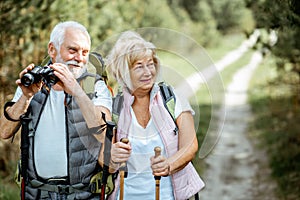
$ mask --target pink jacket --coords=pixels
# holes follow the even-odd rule
[[[157,129],[162,138],[167,155],[169,157],[175,154],[178,150],[178,134],[174,134],[175,124],[173,120],[168,112],[165,108],[163,104],[163,100],[159,91],[159,87],[155,84],[151,92],[150,98],[150,112],[153,120]],[[193,166],[191,161],[186,167],[172,175],[171,176],[172,183],[174,194],[175,200],[183,200],[189,198],[198,192],[204,187],[204,183],[199,176],[197,172]],[[124,89],[123,93],[124,97],[124,101],[123,108],[120,114],[118,123],[117,140],[118,141],[122,138],[127,136],[130,125],[132,118],[130,111],[130,107],[134,101],[134,97],[126,91]],[[115,194],[119,187],[119,176],[115,183],[115,190],[109,199],[115,199]]]

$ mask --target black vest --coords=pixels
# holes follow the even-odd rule
[[[68,173],[67,182],[71,185],[75,185],[81,183],[87,186],[89,185],[91,177],[95,174],[98,169],[98,155],[102,144],[93,136],[93,131],[87,127],[86,123],[76,102],[72,96],[66,94],[65,101],[66,135],[67,141]],[[44,182],[44,180],[37,174],[34,162],[34,145],[39,145],[34,143],[34,137],[36,128],[41,114],[48,97],[48,93],[40,91],[35,95],[31,101],[29,109],[29,117],[32,119],[29,125],[29,144],[29,155],[27,172],[29,180],[33,180],[35,179]],[[30,184],[26,188],[26,196],[33,197],[29,199],[34,199],[39,196],[38,193],[38,189],[31,187]],[[80,193],[76,193],[76,199],[87,199],[92,193],[83,191]]]

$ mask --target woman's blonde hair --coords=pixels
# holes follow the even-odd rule
[[[156,47],[152,43],[145,40],[137,33],[133,31],[126,31],[121,34],[114,46],[107,57],[106,63],[108,71],[118,82],[121,86],[126,87],[132,91],[132,85],[129,71],[131,66],[138,60],[142,59],[146,56],[152,56],[153,60],[157,73],[156,78],[160,70],[160,63],[159,59],[156,54]]]

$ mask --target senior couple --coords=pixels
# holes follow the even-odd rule
[[[1,138],[6,139],[13,137],[19,128],[24,115],[30,119],[28,125],[28,164],[26,171],[27,177],[22,186],[22,199],[99,199],[99,194],[91,192],[89,185],[92,177],[103,166],[104,133],[101,128],[107,121],[112,120],[112,100],[111,95],[103,80],[90,75],[87,69],[91,43],[89,34],[84,26],[77,22],[67,21],[56,25],[52,31],[48,45],[48,53],[50,60],[47,65],[58,80],[51,85],[42,80],[37,80],[30,84],[25,86],[21,80],[24,75],[36,67],[32,63],[19,73],[19,78],[16,82],[18,87],[12,100],[6,104],[0,120]],[[110,157],[110,172],[117,172],[114,191],[106,199],[119,199],[120,193],[118,169],[121,163],[127,162],[127,176],[124,182],[124,199],[155,199],[155,184],[153,176],[160,176],[160,199],[199,199],[198,192],[205,186],[191,163],[198,149],[198,144],[194,127],[193,116],[193,111],[187,100],[176,94],[175,115],[175,121],[170,115],[164,104],[160,89],[156,81],[160,71],[160,61],[156,54],[156,47],[131,30],[122,33],[106,58],[106,64],[109,71],[122,89],[124,100],[117,124],[117,132],[113,139]],[[88,95],[83,86],[87,79],[92,77],[93,82],[92,95]],[[153,148],[159,145],[162,150],[160,156],[154,157]],[[120,142],[121,138],[129,138],[129,143]]]

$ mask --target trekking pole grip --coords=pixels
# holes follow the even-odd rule
[[[155,156],[154,155],[155,158],[161,155],[161,147],[157,146],[154,148]],[[161,177],[159,176],[154,176],[155,180],[160,180]]]
[[[127,138],[122,138],[120,141],[123,143],[128,144],[129,143],[129,139]]]
[[[158,200],[160,199],[160,182],[161,176],[154,176],[155,182],[155,199]],[[157,147],[154,148],[155,156],[154,156],[155,158],[161,155],[161,148],[157,146]]]
[[[155,156],[155,158],[161,155],[161,148],[158,146],[154,148]]]

